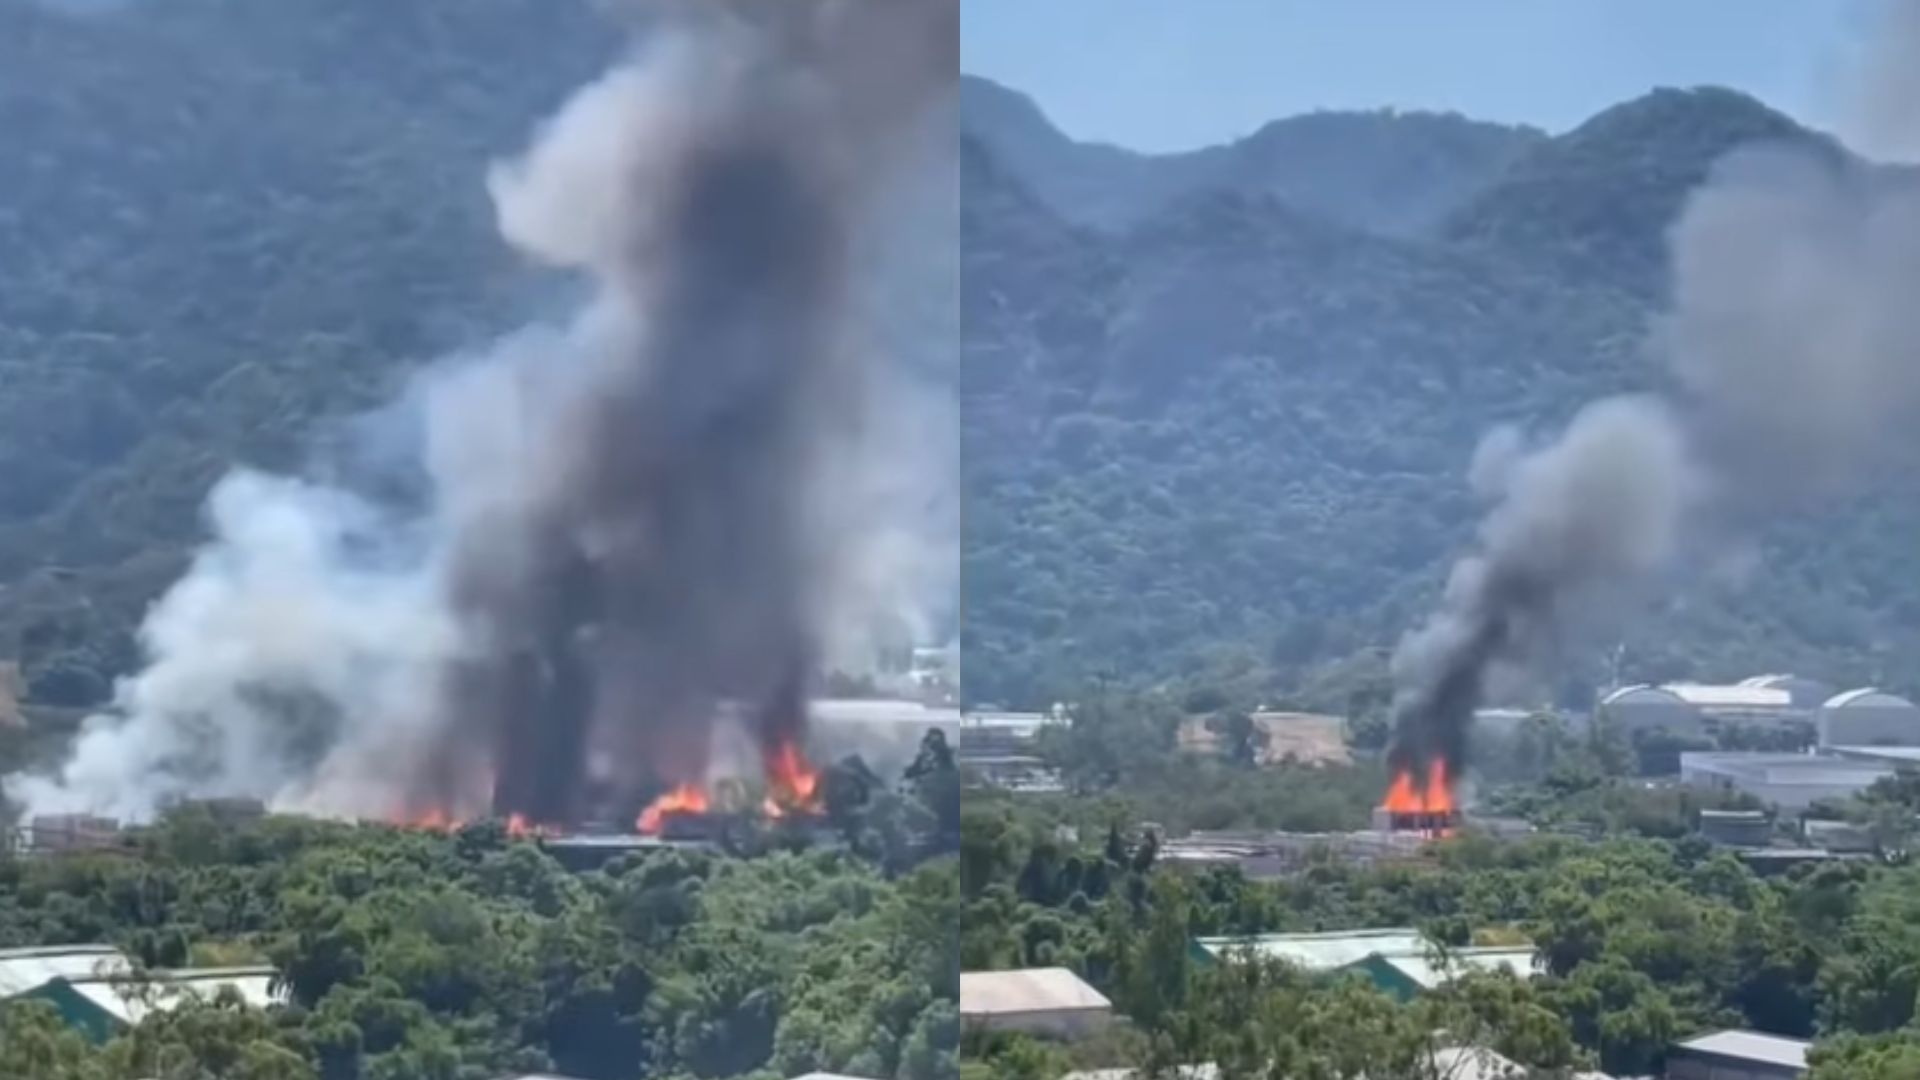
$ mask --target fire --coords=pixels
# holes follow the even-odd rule
[[[522,813],[514,813],[509,815],[505,825],[505,830],[510,837],[524,839],[545,836],[552,831],[548,827],[532,822]]]
[[[790,809],[811,813],[819,811],[818,797],[821,774],[808,762],[795,743],[783,742],[764,762],[769,793],[763,803],[763,811],[771,818],[784,817]]]
[[[432,807],[419,812],[400,816],[395,823],[402,827],[424,831],[449,832],[459,828],[462,823],[442,808]]]
[[[667,817],[672,815],[705,813],[709,809],[710,801],[703,787],[693,784],[682,784],[656,799],[643,810],[636,821],[636,830],[641,833],[651,835],[660,833]]]
[[[1399,814],[1452,814],[1458,809],[1448,768],[1444,760],[1437,759],[1430,764],[1425,784],[1415,784],[1415,773],[1410,769],[1403,769],[1396,774],[1383,803],[1384,809]]]

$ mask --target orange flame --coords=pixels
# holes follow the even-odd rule
[[[1437,759],[1430,764],[1425,784],[1416,785],[1413,770],[1403,769],[1396,774],[1383,803],[1384,808],[1394,813],[1409,814],[1450,814],[1456,812],[1458,808],[1449,771],[1444,760]]]
[[[642,834],[655,835],[662,831],[667,816],[679,814],[704,813],[709,809],[710,802],[706,791],[697,784],[682,784],[656,799],[643,810],[636,821],[636,830]]]
[[[821,774],[803,755],[797,745],[791,742],[782,742],[766,760],[765,769],[769,792],[763,803],[763,812],[770,818],[783,818],[791,809],[811,814],[819,811],[819,789]]]
[[[421,811],[401,815],[393,822],[403,828],[437,832],[451,832],[463,824],[442,808],[430,807]]]

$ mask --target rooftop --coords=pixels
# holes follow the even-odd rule
[[[1783,709],[1791,707],[1793,698],[1788,690],[1771,686],[1743,685],[1720,685],[1685,683],[1673,683],[1662,687],[1689,704],[1709,708],[1750,708]]]
[[[55,979],[76,980],[129,972],[133,968],[127,957],[115,947],[104,945],[69,945],[52,947],[23,948],[0,950],[0,1000],[31,991]]]
[[[1216,959],[1246,949],[1263,958],[1283,960],[1308,971],[1329,971],[1361,961],[1371,956],[1414,956],[1422,954],[1428,948],[1426,938],[1415,929],[1391,928],[1341,932],[1257,935],[1248,937],[1205,937],[1196,939],[1196,945]]]
[[[1725,1030],[1694,1038],[1679,1044],[1679,1048],[1699,1053],[1744,1061],[1805,1069],[1809,1042],[1743,1030]]]
[[[1001,971],[963,972],[960,978],[960,1010],[963,1016],[982,1016],[1070,1010],[1104,1010],[1112,1008],[1110,1001],[1068,969],[1057,967]]]
[[[274,969],[270,967],[235,967],[149,972],[142,978],[102,977],[70,978],[65,981],[77,994],[123,1023],[136,1026],[149,1013],[175,1008],[194,998],[213,1000],[224,988],[232,988],[247,1005],[264,1008],[284,1000],[273,991]]]
[[[1506,971],[1522,979],[1534,974],[1538,953],[1531,945],[1514,947],[1507,946],[1457,949],[1449,954],[1450,966],[1437,965],[1431,958],[1423,954],[1383,956],[1382,960],[1423,988],[1433,989],[1455,977],[1471,972]]]

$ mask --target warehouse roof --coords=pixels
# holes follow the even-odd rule
[[[1432,958],[1424,954],[1382,956],[1382,960],[1425,989],[1433,989],[1452,979],[1471,972],[1507,971],[1524,980],[1535,972],[1538,953],[1532,946],[1507,947],[1509,946],[1456,949],[1447,958],[1447,965],[1436,964]]]
[[[103,976],[65,979],[76,994],[122,1023],[135,1026],[149,1013],[174,1009],[194,998],[213,1000],[224,987],[234,989],[248,1006],[265,1007],[284,1000],[273,992],[274,969],[270,967],[234,967],[149,972],[143,979]]]
[[[1870,686],[1839,693],[1826,700],[1822,707],[1826,709],[1865,708],[1885,708],[1914,709],[1914,703],[1905,698]]]
[[[1799,1068],[1805,1068],[1809,1042],[1744,1030],[1724,1030],[1695,1038],[1679,1044],[1679,1048],[1697,1053],[1742,1061]]]
[[[1792,705],[1791,694],[1787,690],[1772,686],[1742,685],[1721,685],[1686,683],[1670,683],[1663,688],[1690,704],[1703,707],[1786,708]]]
[[[31,991],[57,978],[82,979],[104,974],[123,974],[131,970],[132,964],[119,949],[105,945],[68,945],[51,947],[20,948],[0,950],[0,1000]]]
[[[1269,934],[1240,937],[1206,937],[1197,939],[1198,947],[1217,959],[1246,949],[1263,958],[1282,960],[1308,971],[1328,971],[1361,961],[1371,956],[1399,956],[1420,955],[1427,947],[1427,941],[1419,931],[1405,928],[1392,928],[1322,933]]]
[[[1052,1011],[1111,1009],[1110,1001],[1068,969],[1055,967],[1032,969],[962,973],[960,986],[961,1012],[964,1016],[1000,1015]]]

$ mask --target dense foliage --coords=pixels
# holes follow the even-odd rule
[[[1137,1040],[1113,1039],[1072,1051],[1001,1039],[972,1048],[1020,1069],[1052,1069],[1072,1055],[1122,1063],[1274,1060],[1318,1062],[1324,1077],[1353,1077],[1365,1068],[1384,1069],[1439,1028],[1471,1033],[1514,1059],[1547,1069],[1590,1059],[1617,1075],[1653,1071],[1673,1041],[1710,1028],[1737,1026],[1822,1040],[1819,1076],[1899,1075],[1899,1063],[1920,1050],[1915,1008],[1920,939],[1912,930],[1920,867],[1863,863],[1804,867],[1780,878],[1759,878],[1736,857],[1696,840],[1535,838],[1507,843],[1468,835],[1416,861],[1366,868],[1330,861],[1278,882],[1252,883],[1225,869],[1186,875],[1156,867],[1151,839],[1131,839],[1121,826],[1068,841],[1048,814],[1011,801],[968,800],[960,872],[965,907],[962,958],[967,969],[1055,964],[1071,966],[1099,985],[1134,1022]],[[1534,980],[1477,979],[1409,1006],[1396,1006],[1357,986],[1328,986],[1282,971],[1237,972],[1196,965],[1187,948],[1189,936],[1417,925],[1446,945],[1531,939],[1543,950],[1548,970]],[[1439,1018],[1463,1010],[1481,1021],[1477,1028]]]
[[[1907,861],[1913,821],[1920,820],[1920,780],[1892,777],[1851,802],[1815,810],[1868,825],[1879,854],[1763,875],[1697,836],[1699,810],[1753,805],[1736,794],[1711,794],[1633,775],[1639,763],[1627,747],[1598,734],[1577,738],[1560,718],[1542,713],[1481,744],[1480,816],[1493,811],[1530,818],[1543,832],[1503,840],[1475,825],[1413,859],[1362,865],[1325,850],[1278,880],[1251,882],[1231,868],[1177,868],[1159,858],[1166,838],[1194,828],[1361,829],[1385,779],[1363,749],[1355,766],[1269,767],[1178,754],[1172,732],[1183,711],[1226,704],[1231,691],[1190,690],[1180,699],[1094,690],[1042,747],[1070,780],[1070,792],[1042,797],[970,788],[961,819],[962,966],[968,970],[1064,964],[1101,988],[1129,1022],[1095,1040],[1062,1046],[1021,1037],[967,1035],[962,1060],[980,1076],[1057,1077],[1069,1068],[1219,1063],[1235,1076],[1271,1061],[1325,1080],[1365,1075],[1427,1077],[1417,1064],[1447,1039],[1490,1047],[1550,1078],[1593,1065],[1620,1076],[1653,1073],[1674,1041],[1729,1025],[1815,1040],[1816,1080],[1902,1077],[1920,1051],[1919,865]],[[1479,975],[1398,1004],[1363,982],[1311,978],[1279,966],[1197,963],[1188,945],[1193,936],[1418,927],[1442,948],[1533,941],[1545,968],[1531,980]]]
[[[786,1077],[824,1069],[914,1080],[952,1077],[957,1039],[957,869],[951,851],[958,808],[951,763],[920,772],[901,793],[835,811],[846,847],[822,848],[777,828],[750,857],[694,849],[632,853],[589,873],[566,871],[537,842],[510,838],[498,823],[479,823],[446,834],[275,817],[236,832],[191,807],[141,835],[134,851],[0,860],[0,946],[109,941],[149,968],[270,961],[291,1004],[264,1011],[217,999],[158,1014],[97,1050],[68,1032],[41,1003],[0,1004],[0,1075],[68,1080],[489,1080],[504,1071],[552,1070],[592,1080],[636,1080],[641,1077]]]
[[[1411,235],[1266,188],[1204,183],[1129,230],[1088,229],[1055,211],[1062,185],[1133,184],[1112,157],[1008,121],[1005,93],[970,101],[963,173],[963,427],[966,695],[977,702],[1043,706],[1101,674],[1144,684],[1253,660],[1268,690],[1294,694],[1334,669],[1384,668],[1380,654],[1422,615],[1480,513],[1464,478],[1476,442],[1502,421],[1547,430],[1600,394],[1664,386],[1665,370],[1648,337],[1664,297],[1664,233],[1688,192],[1727,149],[1758,138],[1815,138],[1757,102],[1726,90],[1664,91],[1618,106],[1562,137],[1528,139],[1506,168],[1483,170],[1437,228]],[[1894,478],[1874,495],[1795,508],[1756,536],[1751,573],[1728,573],[1725,551],[1648,598],[1623,641],[1568,656],[1569,683],[1557,696],[1589,706],[1616,644],[1624,644],[1618,675],[1629,681],[1796,670],[1838,684],[1904,684],[1894,657],[1920,644],[1920,582],[1908,555],[1920,524],[1911,478]],[[1349,149],[1377,137],[1421,143],[1427,134],[1353,120]],[[1458,170],[1434,169],[1435,184],[1462,183]]]

